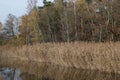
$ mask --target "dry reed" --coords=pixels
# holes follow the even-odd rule
[[[96,70],[110,72],[120,73],[120,42],[113,43],[115,42],[98,43],[90,42],[91,43],[85,42],[75,42],[73,43],[57,43],[53,44],[51,43],[47,43],[37,44],[29,46],[15,47],[10,48],[8,47],[0,47],[0,65],[6,65],[10,66],[14,65],[18,63],[23,63],[20,61],[33,61],[41,63],[48,63],[56,65],[60,65],[60,66],[77,68],[85,69]],[[16,61],[13,63],[11,63],[12,60]],[[23,66],[22,64],[21,66]]]

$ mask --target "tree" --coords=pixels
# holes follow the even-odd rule
[[[13,23],[17,20],[16,17],[12,14],[8,14],[7,20],[6,20],[4,29],[6,30],[6,37],[14,37],[15,35],[15,29],[16,31],[15,23]],[[18,26],[18,25],[17,24],[17,26]]]
[[[0,21],[0,32],[2,29],[2,23]]]
[[[36,8],[37,4],[37,0],[27,0],[28,3],[27,8],[28,13],[32,11],[32,9]]]
[[[30,33],[31,42],[37,41],[35,42],[40,42],[41,38],[40,40],[41,36],[41,30],[39,28],[38,23],[39,19],[38,10],[37,8],[33,8],[29,14],[28,15],[27,19],[28,21],[27,25],[29,28],[29,32],[30,30],[29,35]]]
[[[28,34],[29,36],[28,32],[28,28],[27,23],[28,22],[27,19],[27,15],[22,15],[24,16],[21,16],[19,28],[20,36],[21,40],[22,38],[22,43],[25,44],[27,44],[27,40],[26,42],[27,38]]]
[[[55,0],[54,2],[50,2],[50,1],[45,0],[43,1],[44,5],[43,7],[31,8],[28,14],[27,15],[27,22],[29,38],[30,41],[34,42],[34,39],[40,38],[39,36],[41,35],[42,40],[45,42],[58,42],[63,41],[67,42],[79,40],[79,41],[83,40],[84,41],[108,41],[116,38],[113,37],[116,37],[115,34],[118,34],[119,30],[115,30],[119,28],[114,26],[119,26],[119,10],[118,2],[117,0],[113,1],[103,0],[105,1],[97,0]],[[111,26],[113,27],[110,27]]]
[[[43,36],[42,36],[44,40],[42,40],[46,42],[47,41],[54,42],[55,38],[54,37],[54,26],[52,26],[53,24],[53,20],[54,14],[53,16],[54,12],[54,6],[52,5],[45,5],[50,3],[46,2],[48,1],[44,2],[44,6],[43,9],[39,9],[39,14],[40,18],[39,23],[39,27],[41,30]]]
[[[50,1],[43,0],[44,7],[51,6],[52,4],[52,2]]]
[[[35,42],[40,42],[40,38],[41,34],[40,30],[38,26],[38,20],[39,18],[38,13],[37,0],[28,0],[27,12],[28,12],[26,15],[21,17],[21,24],[20,28],[21,26],[20,31],[26,40],[26,44],[29,45],[31,43],[37,41]]]
[[[3,38],[1,34],[2,28],[2,23],[0,21],[0,44],[1,46],[3,42]]]

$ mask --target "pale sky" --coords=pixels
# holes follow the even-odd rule
[[[0,22],[5,22],[6,19],[8,14],[10,13],[18,17],[19,17],[27,12],[27,8],[26,10],[27,6],[27,0],[0,0]],[[43,0],[38,0],[38,5],[40,6],[44,5],[42,4]],[[46,0],[49,1],[54,1],[52,0]]]

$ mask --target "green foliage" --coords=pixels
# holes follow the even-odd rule
[[[47,7],[52,5],[52,2],[50,1],[43,0],[44,7]]]

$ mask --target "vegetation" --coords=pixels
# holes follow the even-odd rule
[[[85,80],[89,79],[94,80],[119,80],[120,76],[120,56],[119,52],[120,52],[119,46],[120,47],[119,42],[113,43],[114,42],[108,43],[100,43],[77,42],[73,43],[55,43],[57,44],[49,43],[45,43],[33,45],[29,46],[15,47],[8,46],[0,47],[0,67],[11,67],[20,69],[22,74],[21,75],[22,79],[25,80],[35,80],[33,79],[42,80],[46,80],[44,79],[53,80]]]
[[[8,44],[12,39],[14,40],[13,42],[17,43],[20,45],[37,43],[46,42],[64,42],[83,41],[94,41],[98,42],[115,41],[119,41],[120,39],[120,23],[119,25],[120,20],[119,17],[120,19],[119,13],[120,15],[120,1],[118,0],[110,0],[112,1],[104,0],[67,0],[69,1],[63,0],[54,0],[54,2],[46,1],[48,0],[43,0],[44,6],[36,6],[37,2],[37,0],[28,0],[27,14],[24,15],[19,18],[21,19],[16,18],[14,15],[10,14],[9,14],[5,24],[3,28],[1,29],[0,29],[2,33],[0,33],[2,37],[6,39],[7,37],[7,42],[4,43]],[[2,42],[1,43],[1,44],[5,41],[0,38]],[[15,44],[11,42],[10,44],[17,45]],[[2,26],[1,24],[0,27]],[[18,39],[13,39],[16,38]]]
[[[48,78],[44,78],[44,75],[55,76],[53,77],[58,77],[61,72],[62,74],[59,80],[78,80],[78,75],[82,76],[81,80],[89,80],[87,79],[96,80],[116,80],[120,78],[120,44],[120,6],[120,0],[54,0],[54,2],[43,0],[43,6],[37,6],[37,0],[28,0],[27,14],[22,15],[19,19],[15,15],[11,14],[8,15],[5,24],[0,22],[0,67],[4,66],[9,67],[13,67],[18,68],[25,72],[36,74],[43,75],[43,79],[40,80],[48,80]],[[81,73],[78,70],[76,74],[72,74],[72,71],[68,74],[69,78],[63,78],[66,73],[62,68],[63,67],[70,71],[67,69],[72,67],[73,71],[79,69],[86,70]],[[85,77],[85,78],[81,75],[90,75],[90,77]],[[93,77],[97,72],[98,74],[97,78]],[[38,79],[29,77],[30,78],[25,80],[39,79]],[[52,70],[58,71],[56,75],[56,72],[52,72]],[[71,79],[71,75],[77,76],[77,78],[73,76]],[[57,65],[62,67],[59,68],[58,69]],[[105,74],[112,74],[109,76]],[[51,80],[57,80],[52,78],[51,78]],[[85,73],[86,71],[87,69],[88,73]],[[114,75],[114,78],[110,77]],[[49,65],[53,65],[52,67]]]

